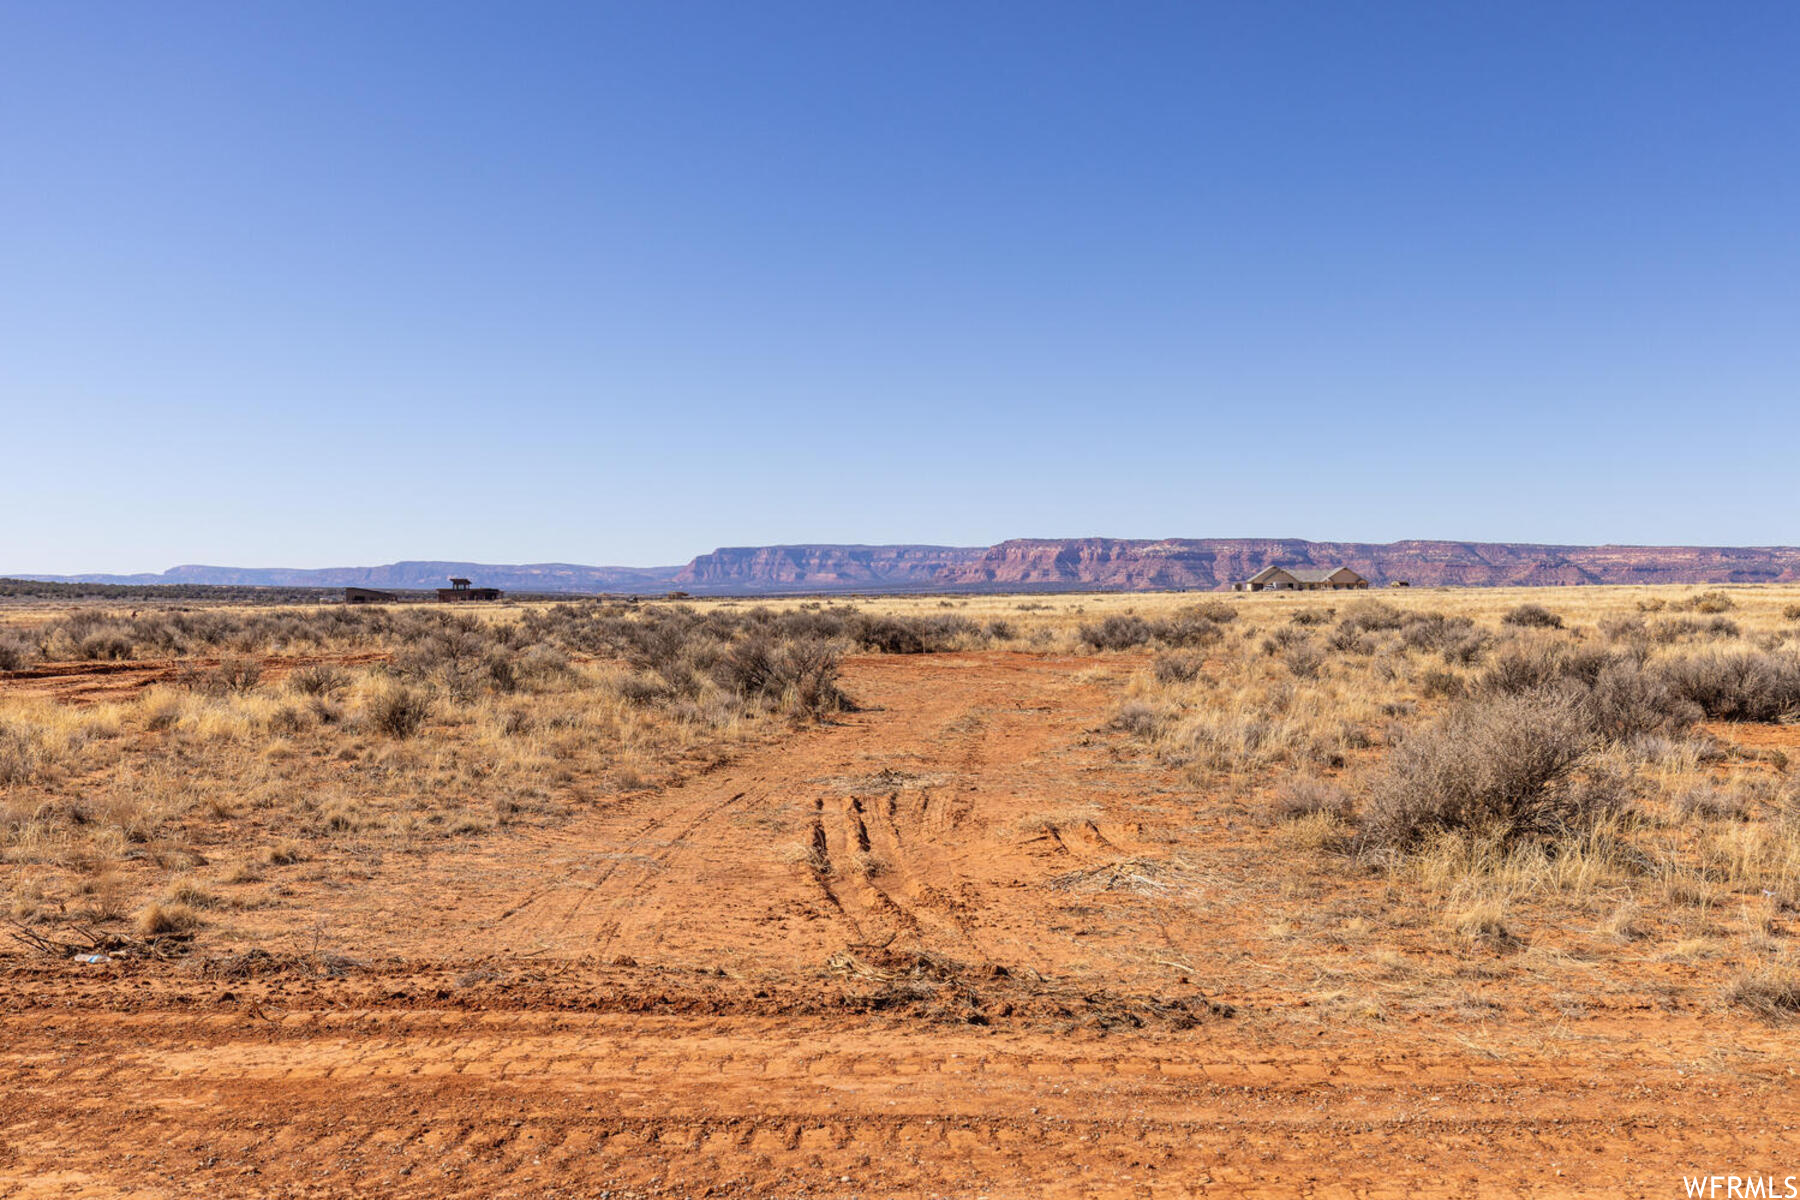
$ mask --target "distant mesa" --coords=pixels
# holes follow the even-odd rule
[[[1285,573],[1302,591],[1341,571],[1362,581],[1344,586],[1546,586],[1550,585],[1763,583],[1800,581],[1800,548],[1596,546],[1428,541],[1381,543],[1317,542],[1295,539],[1013,539],[989,547],[811,544],[721,548],[681,566],[643,568],[555,563],[506,565],[414,560],[375,567],[306,569],[181,566],[159,574],[60,576],[18,573],[15,578],[88,583],[344,588],[349,602],[373,603],[385,592],[435,592],[449,603],[516,594],[731,594],[1040,590],[1218,590],[1249,583],[1272,568]]]
[[[988,549],[916,545],[873,546],[820,544],[725,548],[698,557],[676,573],[672,582],[689,591],[754,584],[803,590],[900,590],[943,587],[945,571],[977,563]]]

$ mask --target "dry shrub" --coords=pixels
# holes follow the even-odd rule
[[[1659,666],[1662,675],[1675,695],[1697,706],[1709,718],[1724,720],[1774,722],[1800,714],[1800,656],[1791,651],[1782,653],[1746,652],[1731,654],[1716,652],[1668,660]]]
[[[1085,624],[1079,627],[1078,636],[1081,642],[1095,650],[1122,650],[1144,645],[1150,642],[1154,632],[1150,622],[1141,617],[1133,615],[1117,615],[1107,617],[1099,624]]]
[[[494,631],[478,626],[449,628],[413,643],[393,658],[394,669],[405,678],[438,683],[457,701],[466,703],[486,692],[511,692],[517,689],[517,674],[510,651],[498,642]]]
[[[1478,628],[1471,618],[1430,612],[1410,615],[1399,629],[1401,640],[1411,649],[1444,652],[1448,661],[1474,661],[1487,646],[1490,636]]]
[[[1260,645],[1261,652],[1266,655],[1276,655],[1295,646],[1303,644],[1310,640],[1308,634],[1302,629],[1290,627],[1280,627],[1271,631],[1262,641]]]
[[[1561,629],[1564,625],[1563,617],[1535,603],[1523,603],[1510,610],[1501,618],[1502,624],[1511,626],[1527,628]]]
[[[349,687],[351,679],[348,673],[327,663],[298,668],[288,676],[287,683],[292,690],[306,696],[315,697],[331,697],[339,694]]]
[[[1616,905],[1612,910],[1596,927],[1595,932],[1616,942],[1627,943],[1644,937],[1645,933],[1638,923],[1642,911],[1640,905],[1633,899],[1627,898]]]
[[[1576,647],[1563,641],[1532,639],[1513,641],[1503,646],[1481,678],[1479,686],[1483,692],[1513,695],[1542,690],[1567,681],[1590,687],[1605,668],[1616,660],[1614,655],[1604,649]]]
[[[1445,924],[1464,938],[1473,943],[1499,949],[1510,945],[1516,941],[1506,924],[1508,909],[1503,899],[1489,897],[1445,913]]]
[[[424,692],[399,683],[390,682],[376,691],[369,699],[365,715],[374,729],[395,738],[408,738],[419,731],[430,712],[430,699]]]
[[[624,673],[613,678],[608,682],[613,691],[628,703],[640,706],[648,706],[670,695],[669,687],[657,678],[634,673]]]
[[[157,687],[146,693],[139,705],[146,729],[153,732],[165,731],[177,727],[188,705],[186,698],[177,693]]]
[[[316,718],[314,712],[308,707],[300,707],[290,704],[283,704],[270,711],[267,719],[270,732],[279,735],[297,734],[310,727]]]
[[[220,903],[219,897],[191,879],[177,879],[170,884],[164,898],[169,905],[184,906],[193,909],[214,908]]]
[[[537,723],[529,710],[514,707],[505,711],[500,719],[499,728],[501,733],[508,737],[520,737],[529,735],[537,729]]]
[[[1162,714],[1154,707],[1146,703],[1134,701],[1123,705],[1113,717],[1111,727],[1143,740],[1153,740],[1162,726]]]
[[[135,924],[139,937],[150,938],[190,933],[199,927],[201,919],[192,909],[181,903],[153,902],[140,912]]]
[[[1317,678],[1325,662],[1324,653],[1316,646],[1309,641],[1304,641],[1289,648],[1282,657],[1286,667],[1296,678],[1308,680]]]
[[[929,617],[886,616],[877,618],[859,617],[847,623],[829,612],[810,614],[789,614],[778,622],[774,618],[764,623],[765,631],[778,636],[822,640],[848,633],[860,646],[883,653],[894,654],[936,653],[951,649],[961,640],[981,637],[981,628],[968,618],[952,615]]]
[[[1212,618],[1192,610],[1185,610],[1169,620],[1152,623],[1152,632],[1156,641],[1173,648],[1191,648],[1210,645],[1223,639],[1224,631],[1220,623]]]
[[[1616,739],[1681,728],[1703,717],[1725,720],[1774,722],[1800,714],[1800,656],[1791,651],[1767,652],[1711,653],[1646,662],[1640,655],[1573,646],[1558,641],[1517,642],[1503,650],[1484,674],[1479,688],[1486,694],[1509,695],[1559,689],[1580,695],[1597,731]]]
[[[1367,632],[1376,632],[1398,630],[1406,623],[1406,612],[1391,604],[1375,599],[1359,599],[1347,607],[1339,628],[1352,628]]]
[[[318,832],[331,833],[353,832],[365,823],[357,805],[353,801],[343,798],[339,798],[332,801],[321,810],[315,822]]]
[[[49,759],[41,740],[33,731],[20,722],[0,719],[0,786],[11,786],[26,783],[36,776]]]
[[[27,641],[14,635],[0,636],[0,671],[11,671],[23,669],[35,661],[38,656],[36,647]]]
[[[1684,818],[1707,820],[1735,820],[1746,818],[1746,809],[1742,798],[1735,793],[1710,783],[1703,782],[1694,785],[1675,796],[1672,803],[1676,813]]]
[[[1437,725],[1409,736],[1397,746],[1371,784],[1365,811],[1364,835],[1372,845],[1410,847],[1438,831],[1466,831],[1507,843],[1532,835],[1558,835],[1580,828],[1619,803],[1616,794],[1574,786],[1572,776],[1595,742],[1579,702],[1565,694],[1544,692],[1462,702]]]
[[[1699,708],[1676,691],[1662,672],[1648,668],[1636,658],[1626,657],[1609,663],[1594,677],[1585,697],[1585,705],[1595,731],[1615,740],[1626,741],[1649,734],[1678,731],[1701,717]]]
[[[1634,617],[1605,618],[1599,621],[1598,628],[1603,637],[1611,641],[1641,642],[1649,637],[1648,627],[1641,618]]]
[[[1091,649],[1098,651],[1131,649],[1155,642],[1175,649],[1196,648],[1212,644],[1224,638],[1222,623],[1235,618],[1235,609],[1222,601],[1182,608],[1168,620],[1150,621],[1132,614],[1108,616],[1100,622],[1081,625],[1077,632],[1078,640]]]
[[[1177,618],[1201,619],[1218,624],[1226,624],[1236,620],[1239,610],[1237,606],[1230,601],[1215,599],[1203,601],[1186,607],[1178,611]]]
[[[343,709],[339,704],[329,698],[315,696],[308,699],[307,708],[314,720],[321,725],[337,725],[343,718]]]
[[[516,662],[516,672],[520,679],[527,680],[541,686],[565,680],[574,672],[572,662],[566,651],[559,647],[540,643],[530,647]]]
[[[72,648],[72,657],[89,661],[102,660],[111,661],[128,660],[133,657],[134,644],[129,636],[109,630],[90,634],[81,638]]]
[[[1201,706],[1176,718],[1167,714],[1154,732],[1166,760],[1204,772],[1234,772],[1255,770],[1279,764],[1312,765],[1336,768],[1344,765],[1350,752],[1368,743],[1366,732],[1353,722],[1331,718],[1315,710],[1268,702],[1262,704],[1219,708]]]
[[[840,655],[828,642],[810,639],[775,642],[764,636],[753,635],[730,648],[712,667],[713,678],[726,691],[802,716],[816,716],[848,708],[848,699],[837,685]]]
[[[1341,653],[1361,655],[1365,656],[1374,654],[1378,646],[1376,639],[1362,631],[1359,627],[1347,624],[1340,624],[1327,639],[1327,645],[1331,650]]]
[[[1686,598],[1671,605],[1674,609],[1711,614],[1731,611],[1737,606],[1727,593],[1717,590],[1710,590]]]
[[[1741,636],[1741,628],[1733,621],[1724,617],[1714,617],[1708,620],[1685,616],[1660,620],[1648,630],[1651,640],[1661,644],[1671,644],[1703,637],[1715,639],[1733,639]]]
[[[264,862],[274,866],[290,865],[303,861],[306,856],[304,849],[297,843],[292,841],[283,841],[270,846],[264,853]]]
[[[1322,814],[1340,820],[1346,820],[1352,815],[1353,805],[1350,795],[1341,787],[1328,781],[1306,776],[1296,776],[1283,783],[1269,798],[1263,810],[1264,819],[1271,824],[1295,820]]]
[[[1344,853],[1353,847],[1353,838],[1344,819],[1330,812],[1320,811],[1277,821],[1271,830],[1271,839],[1281,853],[1288,855],[1315,855]]]
[[[1190,683],[1200,676],[1204,668],[1204,657],[1196,654],[1165,654],[1157,656],[1153,664],[1153,673],[1159,683],[1167,684]]]
[[[222,693],[244,693],[254,690],[260,681],[262,670],[260,663],[250,658],[233,656],[223,659],[213,673],[213,689]]]
[[[1725,996],[1728,1003],[1748,1010],[1767,1021],[1784,1020],[1800,1013],[1800,973],[1791,968],[1763,967],[1742,972],[1727,988]]]
[[[1425,671],[1420,682],[1423,695],[1428,698],[1460,698],[1465,694],[1466,688],[1463,676],[1452,671],[1438,670]]]
[[[1327,640],[1327,648],[1338,652],[1365,655],[1373,653],[1377,647],[1377,640],[1371,634],[1401,629],[1407,618],[1403,611],[1387,602],[1362,598],[1346,607],[1345,614]]]

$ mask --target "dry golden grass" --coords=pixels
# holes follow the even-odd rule
[[[1696,985],[1764,1014],[1785,1014],[1778,985],[1800,899],[1800,794],[1787,761],[1800,740],[1779,726],[1709,722],[1634,739],[1598,739],[1582,759],[1584,770],[1616,779],[1626,806],[1567,833],[1508,841],[1470,831],[1446,831],[1400,854],[1360,844],[1357,826],[1328,803],[1283,795],[1295,782],[1361,796],[1395,743],[1441,717],[1479,682],[1505,647],[1607,650],[1656,666],[1710,653],[1791,652],[1800,646],[1800,624],[1791,616],[1800,587],[1520,589],[1233,597],[1238,616],[1202,651],[1203,665],[1159,668],[1155,644],[1136,651],[1151,659],[1118,694],[1116,725],[1159,761],[1182,768],[1202,796],[1234,797],[1262,832],[1266,869],[1285,871],[1287,893],[1356,912],[1357,939],[1345,943],[1346,922],[1323,922],[1282,903],[1254,960],[1276,980],[1286,971],[1305,978],[1326,948],[1351,949],[1352,959],[1320,979],[1354,978],[1357,986],[1309,992],[1315,1007],[1357,1019],[1433,1009],[1454,983],[1435,971],[1397,971],[1396,947],[1473,966],[1487,956],[1497,977],[1548,992],[1608,961],[1610,975],[1581,984],[1586,994],[1631,988],[1650,963],[1679,963],[1693,971]],[[1338,625],[1371,599],[1409,616],[1430,612],[1469,620],[1488,647],[1474,655],[1409,644],[1392,629],[1340,636]],[[1055,598],[1019,621],[1044,623],[1067,651],[1076,649],[1073,629],[1101,613],[1166,619],[1190,596]],[[1532,603],[1561,618],[1561,626],[1507,623],[1507,614]],[[1722,983],[1741,971],[1751,982],[1733,992]]]
[[[631,674],[612,662],[583,663],[508,692],[457,698],[440,686],[398,683],[382,663],[339,667],[342,680],[322,697],[270,679],[233,691],[160,683],[114,703],[76,704],[0,688],[0,902],[15,920],[53,922],[76,916],[111,922],[140,911],[140,927],[175,921],[187,931],[207,912],[207,922],[229,922],[229,912],[280,892],[284,869],[315,860],[338,872],[363,859],[393,853],[429,854],[512,825],[550,822],[588,798],[652,786],[728,755],[733,747],[781,732],[785,718],[724,703],[682,706],[635,702],[620,685]],[[384,723],[381,704],[402,686],[430,695],[418,729],[405,736]]]
[[[1800,908],[1800,802],[1785,747],[1800,746],[1783,726],[1713,723],[1594,745],[1583,768],[1621,779],[1629,808],[1560,835],[1509,840],[1449,829],[1398,851],[1367,846],[1356,805],[1280,801],[1290,784],[1329,784],[1358,799],[1399,740],[1437,720],[1473,692],[1503,647],[1630,650],[1652,666],[1711,651],[1800,648],[1800,586],[1400,590],[1363,593],[1228,596],[1111,594],[689,602],[679,607],[702,616],[827,612],[853,605],[867,614],[966,620],[937,649],[1002,650],[1065,658],[1071,679],[1115,689],[1113,732],[1125,749],[1180,772],[1206,821],[1171,840],[1242,837],[1255,876],[1280,880],[1266,891],[1210,880],[1206,904],[1273,904],[1247,972],[1309,979],[1316,1013],[1372,1023],[1449,1004],[1480,1008],[1465,991],[1493,974],[1559,981],[1607,960],[1630,972],[1685,970],[1728,1001],[1779,1018],[1792,957],[1788,930]],[[684,693],[655,671],[618,654],[510,645],[517,685],[499,689],[444,666],[402,678],[386,660],[344,662],[305,680],[268,671],[245,685],[204,678],[166,680],[122,699],[74,705],[0,684],[0,902],[15,921],[82,919],[207,936],[253,909],[281,905],[296,878],[353,879],[360,865],[386,855],[446,855],[517,826],[555,823],[577,806],[656,786],[792,728],[782,704],[748,705],[705,679]],[[1178,623],[1204,602],[1230,611],[1190,643],[1093,651],[1081,631],[1114,617]],[[1367,602],[1468,623],[1485,650],[1410,643],[1394,629],[1342,632],[1343,618]],[[1073,798],[1049,805],[1010,831],[1022,840],[1098,818],[1100,806]],[[493,630],[513,627],[545,606],[499,605],[469,615]],[[66,612],[63,606],[0,609],[0,623],[26,631]],[[385,716],[402,687],[424,699],[416,730]],[[770,847],[803,870],[824,866],[809,841]],[[1549,610],[1562,627],[1506,623],[1525,604]],[[888,865],[871,855],[841,867],[878,878]],[[649,601],[630,610],[640,617],[677,608]],[[354,647],[381,656],[406,649],[390,643]]]
[[[1800,619],[1787,611],[1800,611],[1800,584],[1750,585],[1744,584],[1523,588],[1403,588],[1330,593],[1050,593],[1026,595],[840,597],[832,599],[694,599],[680,602],[699,611],[742,611],[759,606],[782,612],[841,604],[904,617],[960,616],[982,625],[1000,619],[1014,626],[1021,647],[1077,651],[1079,626],[1112,616],[1137,615],[1156,620],[1200,603],[1221,603],[1235,607],[1241,622],[1255,626],[1261,634],[1293,622],[1294,613],[1342,612],[1359,599],[1376,599],[1407,612],[1438,611],[1498,627],[1503,616],[1523,604],[1538,604],[1563,617],[1571,632],[1597,633],[1600,622],[1633,618],[1650,622],[1684,615],[1711,617],[1693,606],[1698,597],[1717,593],[1734,606],[1722,614],[1740,625],[1746,638],[1783,631],[1800,636]],[[1050,636],[1047,644],[1036,641],[1043,632]],[[670,603],[650,600],[645,607]]]

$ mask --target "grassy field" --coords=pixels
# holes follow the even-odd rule
[[[1777,1009],[1800,999],[1788,944],[1771,933],[1800,900],[1800,814],[1781,720],[1794,715],[1800,587],[1422,590],[1242,596],[1102,594],[518,606],[260,609],[140,606],[136,615],[38,605],[4,609],[6,663],[24,673],[0,690],[0,850],[9,866],[0,896],[13,920],[35,926],[77,921],[152,937],[230,925],[233,911],[279,904],[286,874],[348,872],[374,852],[440,857],[508,825],[557,822],[573,804],[654,787],[833,711],[839,654],[1000,649],[1062,655],[1152,654],[1120,694],[1113,724],[1204,791],[1249,798],[1283,851],[1352,875],[1376,870],[1466,937],[1504,942],[1523,920],[1605,929],[1618,944],[1737,963],[1740,987],[1766,989]],[[71,700],[54,687],[72,676],[28,677],[54,663],[108,665],[98,693]],[[1734,736],[1732,719],[1749,716],[1754,736]]]
[[[375,850],[439,857],[509,824],[555,822],[576,802],[653,787],[833,710],[839,654],[999,649],[1062,655],[1153,654],[1120,695],[1114,724],[1204,790],[1257,797],[1273,839],[1297,855],[1330,857],[1428,897],[1446,924],[1475,938],[1506,939],[1519,911],[1613,930],[1621,944],[1651,936],[1672,955],[1734,957],[1748,976],[1788,979],[1792,955],[1768,933],[1799,898],[1800,818],[1779,720],[1794,714],[1793,655],[1800,638],[1800,587],[1479,589],[1245,596],[1103,594],[508,606],[254,609],[140,605],[134,616],[92,606],[21,605],[0,611],[0,651],[22,675],[0,689],[0,850],[9,865],[2,900],[17,922],[129,925],[145,936],[229,923],[232,910],[279,903],[281,868],[329,872]],[[116,669],[73,703],[57,686],[86,672],[30,679],[58,662]],[[1420,789],[1518,791],[1446,817]],[[1535,775],[1485,780],[1517,754],[1548,756]],[[1754,715],[1757,735],[1733,741],[1731,718]]]

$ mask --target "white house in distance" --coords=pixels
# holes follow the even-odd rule
[[[1283,567],[1271,565],[1247,580],[1232,583],[1232,591],[1256,592],[1265,590],[1286,591],[1335,590],[1367,589],[1370,585],[1367,579],[1347,567],[1322,568]]]

